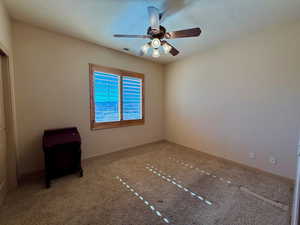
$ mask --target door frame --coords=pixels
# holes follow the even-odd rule
[[[293,204],[292,209],[291,225],[298,225],[300,224],[300,220],[299,216],[300,212],[300,137],[299,140],[297,147],[297,169],[295,181],[294,188]]]
[[[15,103],[14,80],[14,70],[12,57],[12,53],[7,50],[0,41],[0,51],[2,74],[4,96],[5,116],[5,120],[6,124],[5,126],[7,138],[6,136],[7,144],[6,143],[7,148],[7,173],[6,180],[5,189],[9,191],[17,187],[18,185],[18,172],[17,167],[18,163],[17,146],[17,134],[16,111]]]

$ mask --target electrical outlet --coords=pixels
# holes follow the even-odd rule
[[[249,158],[254,159],[256,158],[256,154],[254,152],[250,152],[249,154]]]
[[[274,157],[272,156],[269,158],[269,162],[274,165],[278,164],[277,163],[277,159]]]

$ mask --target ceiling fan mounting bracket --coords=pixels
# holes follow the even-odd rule
[[[160,26],[160,30],[159,31],[151,29],[151,27],[148,28],[147,33],[149,36],[150,34],[150,39],[156,39],[154,38],[163,39],[165,36],[166,32],[166,28],[162,26]]]

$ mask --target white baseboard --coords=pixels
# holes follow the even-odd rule
[[[0,207],[3,203],[7,192],[6,183],[4,180],[0,185]]]

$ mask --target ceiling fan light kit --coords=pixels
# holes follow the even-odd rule
[[[162,46],[165,53],[166,54],[170,53],[171,49],[171,46],[166,43],[165,42]]]
[[[179,51],[173,46],[163,39],[172,39],[179,38],[194,37],[198,37],[201,33],[201,29],[197,27],[198,28],[193,28],[189,29],[170,32],[167,32],[165,27],[160,25],[160,18],[162,18],[161,14],[160,14],[158,9],[154,7],[148,7],[148,10],[150,26],[147,31],[147,35],[133,35],[115,34],[114,37],[123,38],[141,38],[148,39],[152,40],[141,47],[141,54],[146,55],[151,47],[153,48],[152,57],[158,58],[160,55],[159,49],[161,45],[165,54],[169,54],[169,53],[173,56],[179,55]]]
[[[143,45],[141,49],[144,54],[146,55],[150,47],[151,46],[147,43],[144,45]]]
[[[159,49],[154,48],[153,50],[152,57],[156,58],[160,57],[160,54]]]
[[[151,43],[151,44],[154,49],[158,49],[161,45],[161,41],[157,38],[154,38]]]

